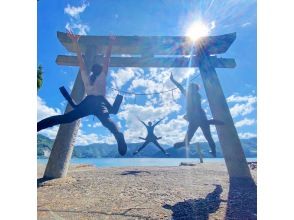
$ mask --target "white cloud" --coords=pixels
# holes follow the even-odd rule
[[[180,115],[176,117],[178,118],[171,119],[169,122],[159,124],[155,129],[155,133],[158,137],[162,137],[162,140],[161,138],[160,143],[167,144],[171,146],[173,146],[174,143],[179,142],[184,140],[187,128],[188,128],[188,123],[183,117],[183,115]]]
[[[85,35],[89,32],[90,28],[87,24],[83,24],[81,20],[80,19],[80,14],[84,12],[85,10],[89,5],[90,4],[85,2],[80,6],[72,6],[68,4],[66,8],[64,8],[64,13],[69,15],[70,17],[70,22],[67,22],[65,28],[70,30],[77,31],[79,35]]]
[[[242,27],[246,27],[252,24],[249,22],[245,22],[247,23],[244,23],[240,26]]]
[[[44,135],[49,138],[51,139],[55,139],[59,128],[59,124],[58,126],[54,126],[50,128],[45,129],[39,132],[40,134]]]
[[[91,126],[94,128],[99,127],[103,127],[101,122],[100,121],[95,123]]]
[[[256,96],[249,95],[247,96],[241,96],[234,94],[227,98],[227,102],[230,103],[236,103],[232,108],[231,106],[230,111],[233,118],[242,115],[240,116],[244,116],[254,111],[255,110],[255,106],[256,100],[257,102]]]
[[[72,30],[76,30],[79,32],[76,34],[82,35],[86,35],[87,33],[88,31],[89,33],[90,27],[88,25],[80,23],[78,23],[71,21],[72,22],[67,22],[65,28],[68,29]]]
[[[78,145],[88,145],[94,143],[98,143],[99,141],[99,139],[97,135],[93,133],[88,134],[84,134],[83,131],[79,130],[74,144],[75,146]]]
[[[55,115],[59,115],[61,114],[61,110],[57,108],[48,107],[46,103],[41,97],[37,96],[37,121],[39,121],[48,117]],[[52,139],[54,139],[56,136],[58,129],[59,126],[53,126],[55,127],[45,129],[39,132],[42,134]]]
[[[114,72],[114,71],[111,72],[112,82],[111,82],[114,87],[119,89],[129,81],[134,78],[137,73],[138,75],[138,72],[144,72],[143,69],[139,68],[119,68],[118,71]]]
[[[235,127],[242,127],[246,125],[249,126],[255,123],[255,119],[250,119],[246,118],[244,119],[239,121],[235,123]]]
[[[89,5],[89,3],[84,3],[80,6],[72,6],[69,4],[68,3],[66,8],[64,8],[64,13],[65,13],[72,17],[77,19],[78,17],[79,19],[79,15],[85,11],[85,10]]]
[[[61,113],[60,109],[56,108],[49,107],[46,103],[41,97],[37,96],[37,121],[39,121],[50,116],[57,115],[61,114]]]
[[[233,118],[238,116],[240,115],[244,116],[254,111],[255,108],[253,107],[252,103],[247,103],[245,104],[236,104],[231,108],[230,109],[231,114]]]
[[[254,133],[247,132],[243,133],[240,133],[238,134],[240,139],[247,139],[252,138],[258,136]]]
[[[234,94],[232,95],[227,98],[227,102],[246,102],[255,103],[256,101],[256,96],[249,95],[247,96],[239,96],[238,94]]]
[[[108,131],[108,134],[106,135],[97,135],[96,133],[92,133],[86,134],[81,128],[78,132],[78,134],[76,138],[75,145],[87,145],[95,143],[99,143],[116,144],[116,141],[114,137],[106,127],[105,129],[100,121],[97,122],[93,124],[88,124],[88,127],[96,128],[100,128],[104,129]],[[117,127],[121,130],[121,126],[120,122],[116,122]]]

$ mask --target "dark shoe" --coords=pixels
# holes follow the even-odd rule
[[[123,133],[118,133],[118,135],[116,135],[116,138],[118,146],[118,150],[121,156],[124,156],[126,154],[127,150],[127,145],[125,141]]]
[[[139,151],[136,151],[134,152],[133,153],[134,156],[139,153]]]

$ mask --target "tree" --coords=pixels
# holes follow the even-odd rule
[[[43,70],[41,65],[39,65],[37,71],[37,87],[38,89],[42,86],[43,82]]]

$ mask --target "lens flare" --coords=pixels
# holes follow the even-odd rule
[[[195,21],[197,22],[192,23],[188,29],[186,33],[186,37],[187,36],[194,42],[198,40],[199,38],[204,37],[209,35],[210,31],[209,27],[204,24],[204,23],[200,21]]]

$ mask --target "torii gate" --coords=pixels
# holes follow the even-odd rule
[[[218,77],[214,68],[234,68],[236,65],[234,59],[218,58],[215,54],[221,54],[226,52],[236,38],[236,33],[226,34],[227,35],[204,37],[197,41],[196,52],[193,56],[192,68],[199,67],[211,111],[213,118],[224,122],[224,125],[215,125],[225,160],[228,172],[230,177],[251,178],[251,176],[241,144],[221,86]],[[116,41],[112,49],[112,56],[110,62],[110,67],[154,67],[158,68],[163,67],[187,68],[190,58],[186,55],[190,55],[192,43],[189,37],[175,36],[150,36],[146,37],[138,36],[117,36]],[[44,178],[58,178],[66,176],[72,154],[74,141],[79,128],[80,120],[67,124],[60,125],[44,175]],[[109,42],[109,36],[81,36],[79,40],[79,44],[83,53],[86,65],[89,69],[95,63],[102,63],[103,58],[103,54]],[[71,95],[78,103],[84,98],[85,94],[80,72],[79,72],[74,84]],[[73,66],[78,66],[77,56],[58,55],[56,61],[58,65]],[[72,41],[67,37],[66,33],[61,32],[57,32],[57,36],[62,45],[70,52],[76,52],[72,45]],[[65,112],[71,111],[71,106],[68,103]],[[114,55],[121,55],[119,57]]]

